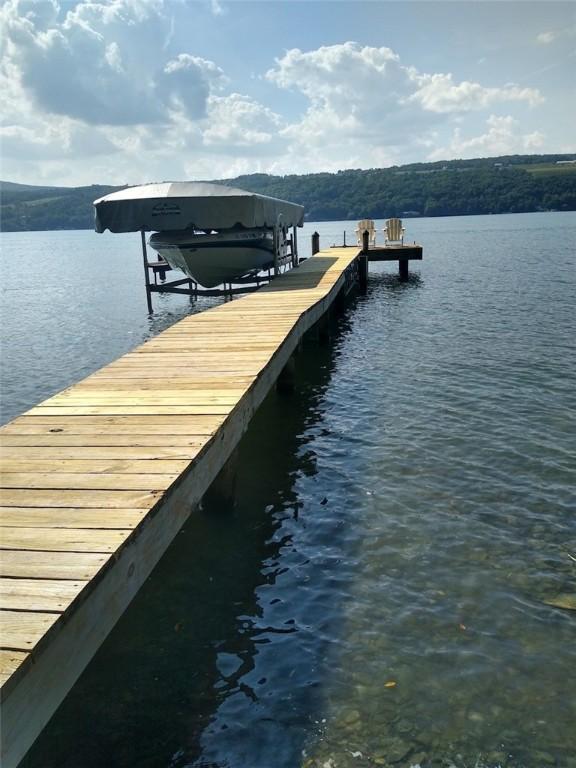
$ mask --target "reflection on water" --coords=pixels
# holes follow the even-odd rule
[[[308,342],[298,358],[299,391],[292,397],[269,396],[241,445],[237,506],[217,514],[195,513],[25,760],[25,768],[131,766],[210,768],[271,768],[432,767],[576,768],[576,627],[574,607],[576,561],[575,478],[576,399],[574,394],[575,262],[576,216],[545,214],[409,222],[426,253],[408,284],[398,281],[395,265],[372,264],[368,294],[348,306],[329,347]]]

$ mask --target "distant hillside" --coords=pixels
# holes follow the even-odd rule
[[[92,204],[95,199],[116,190],[117,187],[105,185],[96,185],[72,188],[60,187],[38,187],[14,184],[10,182],[0,182],[0,230],[6,231],[52,230],[65,229],[91,229],[94,225],[94,210]]]
[[[310,175],[277,177],[263,174],[243,176],[223,182],[254,191],[298,202],[305,206],[307,219],[312,221],[419,216],[442,216],[539,211],[544,210],[576,210],[576,164],[574,155],[555,155],[551,156],[517,156],[414,164],[383,169],[353,170]]]
[[[246,175],[218,182],[300,203],[305,206],[307,221],[420,216],[439,216],[555,210],[562,211],[576,210],[576,155],[518,155],[479,159],[410,164],[383,169],[351,170],[303,175],[273,176],[265,174]],[[93,200],[118,188],[98,185],[73,188],[31,186],[0,182],[0,226],[5,231],[60,229],[88,229],[94,226]]]
[[[0,181],[0,192],[27,192],[31,191],[33,192],[53,190],[64,190],[71,189],[68,187],[43,186],[33,185],[28,185],[6,181]]]

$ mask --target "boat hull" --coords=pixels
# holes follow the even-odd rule
[[[198,234],[170,233],[155,233],[150,239],[150,244],[171,267],[182,271],[189,277],[206,288],[211,288],[272,266],[274,259],[273,247],[274,243],[272,233],[267,231],[243,231],[232,233]]]

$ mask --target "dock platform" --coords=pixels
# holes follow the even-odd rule
[[[368,262],[385,262],[398,261],[399,273],[400,278],[404,280],[408,279],[409,271],[409,262],[413,260],[422,260],[423,252],[423,247],[417,243],[409,244],[398,243],[388,244],[383,246],[369,245],[368,237],[368,233],[365,233],[361,254],[366,257],[366,262],[363,268],[366,274],[365,279],[367,279]],[[344,244],[341,246],[333,245],[331,249],[344,248],[358,248],[361,246],[345,245],[346,233],[344,233]],[[314,241],[319,250],[319,236],[317,232],[313,235],[313,248],[315,247]]]
[[[398,244],[372,247],[368,249],[368,262],[379,261],[398,261],[399,272],[400,278],[404,280],[408,279],[409,269],[409,262],[413,260],[422,260],[423,247],[417,244]]]
[[[285,368],[305,332],[321,319],[339,294],[357,282],[359,250],[349,248],[324,250],[253,294],[188,317],[82,381],[39,404],[0,429],[1,504],[0,519],[0,617],[1,621],[0,682],[2,686],[2,766],[12,768],[17,765],[79,676],[238,444],[254,413]]]
[[[422,260],[423,247],[415,243],[410,244],[378,246],[369,248],[368,255],[369,261],[399,261]]]

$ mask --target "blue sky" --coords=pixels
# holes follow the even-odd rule
[[[0,154],[2,178],[25,183],[81,184],[92,183],[138,183],[152,180],[224,178],[252,172],[303,173],[363,167],[383,167],[410,162],[516,153],[575,152],[576,144],[576,5],[572,2],[478,2],[307,0],[245,2],[241,0],[5,0],[0,10],[4,37],[0,72],[3,101]]]

